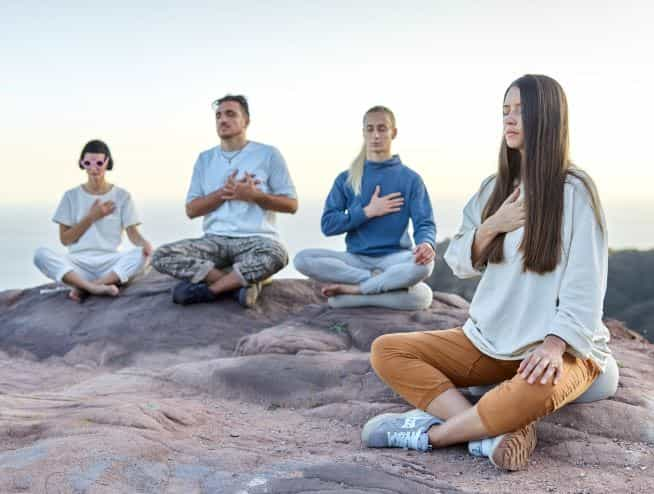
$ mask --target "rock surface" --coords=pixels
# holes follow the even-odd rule
[[[654,482],[654,346],[616,322],[611,322],[612,346],[621,367],[620,390],[612,400],[569,406],[539,423],[539,445],[527,470],[509,475],[496,470],[486,460],[470,457],[463,445],[423,454],[398,450],[368,450],[361,447],[359,436],[362,423],[379,412],[404,410],[408,406],[384,386],[370,369],[367,351],[376,336],[390,332],[446,328],[462,324],[467,314],[467,302],[454,294],[436,293],[430,310],[411,312],[374,309],[330,309],[320,296],[318,284],[297,280],[278,280],[264,289],[259,306],[247,311],[228,300],[209,305],[180,307],[170,303],[171,279],[152,274],[129,287],[116,299],[91,298],[81,306],[68,301],[63,293],[40,294],[39,289],[0,292],[0,493],[295,493],[572,492],[653,492]]]

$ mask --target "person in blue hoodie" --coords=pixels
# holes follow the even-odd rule
[[[339,252],[326,249],[307,249],[298,253],[294,260],[295,268],[308,277],[328,284],[321,289],[324,296],[331,297],[342,295],[369,295],[409,289],[431,275],[434,266],[436,229],[429,195],[419,174],[403,164],[398,155],[391,154],[392,142],[397,134],[395,118],[390,109],[376,105],[365,113],[363,121],[364,147],[348,170],[338,175],[326,200],[321,222],[322,232],[327,236],[345,234],[347,252]],[[413,223],[413,243],[408,232],[409,220]]]

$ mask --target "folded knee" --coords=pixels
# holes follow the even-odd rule
[[[434,265],[433,261],[427,264],[416,264],[414,268],[417,280],[418,279],[421,281],[429,277],[433,271]]]
[[[288,255],[284,250],[280,252],[268,252],[264,254],[264,263],[269,269],[271,272],[264,277],[266,278],[279,271],[287,265],[289,260]]]
[[[155,269],[159,270],[162,264],[163,259],[164,259],[170,255],[170,250],[165,245],[159,247],[153,252],[151,260],[151,264]]]
[[[402,334],[386,334],[376,338],[371,344],[370,357],[371,365],[378,375],[382,375],[386,365],[398,348],[398,340],[401,338]]]
[[[295,256],[293,260],[293,264],[296,270],[303,274],[305,274],[307,270],[308,265],[308,261],[306,251],[299,251]]]
[[[34,264],[38,266],[42,265],[47,258],[48,258],[50,253],[50,249],[44,247],[40,247],[35,250],[34,254],[33,259]]]

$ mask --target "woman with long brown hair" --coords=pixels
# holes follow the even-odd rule
[[[594,398],[611,396],[617,386],[617,368],[608,348],[609,334],[601,319],[607,276],[607,232],[599,199],[591,178],[571,163],[568,153],[568,109],[565,94],[555,79],[541,75],[526,75],[513,82],[505,93],[503,105],[503,135],[497,173],[484,181],[464,209],[462,226],[451,242],[444,258],[458,277],[481,277],[464,327],[447,330],[383,335],[372,343],[371,364],[380,378],[419,410],[398,414],[385,414],[369,420],[361,436],[368,447],[403,447],[422,451],[468,441],[471,454],[488,457],[499,468],[513,470],[524,467],[536,445],[535,421],[582,396],[604,372],[614,377]],[[498,384],[473,405],[455,388]]]

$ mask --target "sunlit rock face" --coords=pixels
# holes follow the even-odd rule
[[[329,308],[315,283],[304,280],[277,280],[264,289],[258,307],[245,311],[232,300],[183,308],[170,302],[171,278],[151,274],[130,286],[117,299],[91,298],[81,305],[66,300],[65,292],[41,294],[39,289],[0,292],[0,491],[10,493],[28,492],[265,493],[334,492],[356,493],[509,492],[519,487],[522,492],[651,492],[654,488],[654,346],[616,321],[607,322],[613,336],[612,346],[622,374],[617,396],[601,402],[568,406],[539,423],[539,444],[527,470],[509,475],[497,471],[486,460],[469,456],[463,445],[421,454],[399,450],[368,450],[361,447],[359,436],[362,423],[377,413],[408,409],[375,375],[368,362],[370,343],[379,335],[391,332],[442,329],[461,325],[467,316],[467,302],[454,294],[436,293],[431,308],[423,311]]]

